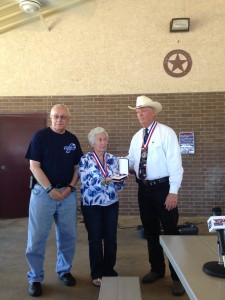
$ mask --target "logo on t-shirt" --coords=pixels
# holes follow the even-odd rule
[[[66,153],[70,153],[71,151],[76,149],[76,145],[73,143],[72,142],[69,146],[65,146],[64,149],[66,152]]]

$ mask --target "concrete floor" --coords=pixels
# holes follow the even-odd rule
[[[0,300],[28,300],[32,299],[27,292],[28,286],[26,275],[28,268],[25,257],[25,253],[27,234],[27,218],[17,218],[19,219],[0,220]],[[71,273],[77,278],[77,285],[74,287],[65,287],[62,283],[56,276],[54,271],[56,254],[54,231],[52,228],[46,251],[45,268],[45,279],[43,283],[43,294],[39,299],[58,300],[70,299],[73,300],[98,300],[99,288],[93,286],[90,279],[89,270],[88,245],[86,231],[80,215],[78,221],[78,239],[76,249],[76,255]],[[116,269],[120,276],[136,276],[140,277],[149,271],[149,266],[147,256],[146,240],[141,239],[136,227],[141,224],[139,217],[128,216],[124,217],[119,217],[118,236],[118,249]],[[189,299],[187,295],[180,297],[174,297],[171,293],[171,281],[167,266],[166,277],[152,284],[141,284],[142,300],[158,299],[165,300],[178,299],[185,300]],[[199,234],[204,234],[208,233],[206,222],[207,218],[180,218],[180,224],[187,222],[195,223],[199,228]]]

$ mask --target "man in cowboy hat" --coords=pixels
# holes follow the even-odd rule
[[[143,225],[147,241],[150,266],[150,270],[142,279],[142,283],[151,283],[165,276],[165,264],[163,250],[159,242],[159,237],[162,225],[164,234],[174,235],[178,234],[177,224],[179,215],[177,206],[178,198],[177,194],[181,184],[182,180],[183,171],[180,150],[176,134],[172,129],[156,121],[156,115],[163,109],[161,104],[145,96],[139,96],[136,100],[136,107],[128,107],[136,111],[137,117],[142,127],[132,138],[129,151],[129,161],[130,167],[134,170],[136,177],[136,181],[138,184],[138,198],[141,221]],[[184,289],[179,280],[170,262],[169,265],[173,282],[172,287],[172,293],[177,296],[184,295]]]

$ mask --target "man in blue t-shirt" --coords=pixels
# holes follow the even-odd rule
[[[30,163],[30,169],[36,181],[31,193],[29,209],[28,238],[26,252],[26,256],[30,269],[27,275],[29,283],[29,294],[34,297],[40,296],[42,293],[41,283],[44,278],[44,268],[43,270],[46,243],[54,220],[56,227],[57,260],[56,265],[57,278],[61,279],[66,286],[72,286],[76,284],[76,280],[70,273],[75,252],[77,214],[76,191],[75,186],[78,181],[78,164],[83,154],[77,137],[65,129],[69,121],[69,110],[65,105],[57,104],[51,110],[50,116],[51,122],[51,126],[41,130],[34,134],[31,140],[26,156]]]

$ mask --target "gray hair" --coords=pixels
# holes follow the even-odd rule
[[[108,134],[105,130],[104,128],[100,127],[95,127],[97,128],[93,128],[89,133],[88,136],[88,140],[91,146],[93,146],[93,145],[96,141],[96,136],[99,134],[104,133],[108,139]]]

